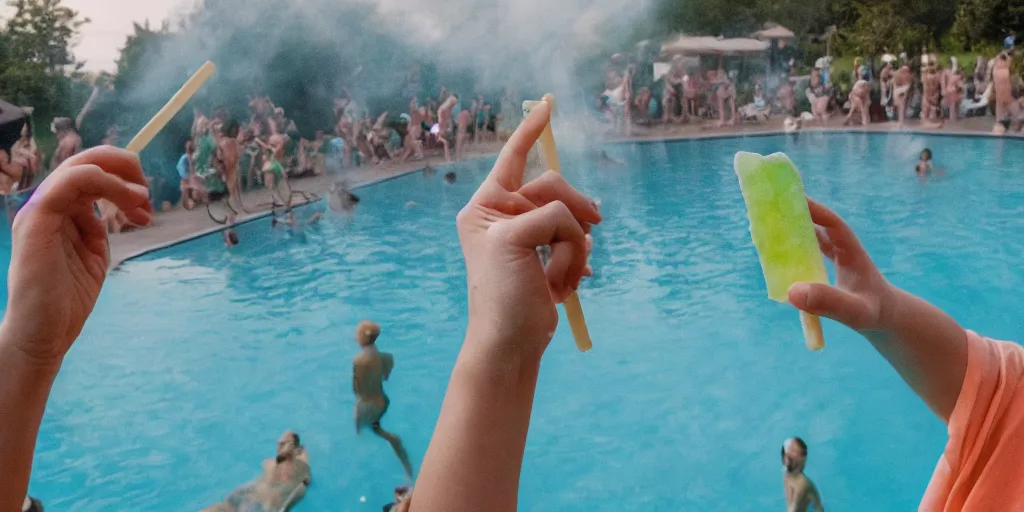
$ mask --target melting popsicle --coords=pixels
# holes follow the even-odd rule
[[[735,155],[734,166],[747,208],[752,238],[758,253],[770,298],[780,302],[787,302],[788,289],[797,282],[816,283],[828,283],[828,277],[807,203],[804,187],[798,169],[783,152],[767,156],[752,153],[740,152]],[[819,350],[825,347],[820,318],[801,311],[800,317],[807,346],[811,350]]]
[[[573,336],[578,348],[582,352],[586,352],[593,348],[592,341],[586,324],[583,310],[577,293],[573,292],[563,304]],[[561,169],[552,129],[549,122],[542,133],[539,140],[542,152],[548,169],[561,173]],[[532,108],[541,103],[537,101],[524,101],[523,106],[524,116],[529,114]],[[548,103],[553,114],[555,107],[554,95],[548,94],[543,97],[542,101]]]

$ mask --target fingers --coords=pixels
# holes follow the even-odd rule
[[[497,181],[503,188],[509,191],[517,191],[521,186],[528,153],[536,142],[550,120],[550,107],[545,101],[535,107],[515,131],[502,150],[488,179]]]
[[[821,252],[829,259],[833,261],[835,260],[835,246],[829,238],[825,229],[819,226],[815,226],[815,234],[816,234]]]
[[[834,320],[856,330],[874,324],[873,316],[877,316],[867,301],[858,296],[837,288],[823,284],[796,283],[788,291],[788,300],[793,306],[802,311]]]
[[[108,173],[115,175],[126,181],[142,185],[146,185],[141,163],[137,154],[121,149],[108,146],[99,146],[79,153],[65,160],[55,173],[60,172],[64,169],[82,165],[96,165]]]
[[[561,174],[549,170],[540,177],[523,186],[518,192],[539,207],[555,201],[561,201],[566,205],[574,217],[580,221],[589,224],[599,224],[602,219],[595,202],[571,186]]]
[[[152,207],[149,202],[148,188],[141,184],[124,180],[117,175],[106,172],[97,165],[88,164],[61,168],[45,180],[48,184],[39,200],[40,207],[61,215],[65,215],[78,211],[84,206],[91,208],[91,203],[102,198],[109,201],[125,212],[132,221],[140,225],[147,225],[151,218]]]
[[[812,199],[808,198],[808,203],[813,223],[826,229],[829,238],[837,249],[846,251],[856,249],[863,250],[854,232],[840,216],[828,208]]]
[[[512,245],[533,251],[538,246],[549,245],[552,249],[552,255],[547,267],[546,273],[552,293],[561,299],[577,287],[586,267],[587,259],[587,247],[586,236],[580,224],[563,202],[555,201],[529,212],[510,219],[506,222],[498,224]]]

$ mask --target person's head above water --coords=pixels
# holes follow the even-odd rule
[[[233,247],[239,244],[239,238],[237,232],[233,229],[228,229],[223,232],[226,247]]]
[[[296,432],[289,430],[284,432],[277,442],[277,455],[276,459],[278,463],[293,459],[300,453],[302,447],[299,436]]]
[[[376,341],[380,334],[381,330],[379,325],[371,321],[362,321],[357,327],[355,335],[355,339],[361,346],[366,347],[373,345]]]
[[[444,175],[444,181],[449,184],[453,184],[456,182],[457,178],[456,174],[454,172],[450,171]]]
[[[931,161],[933,157],[932,152],[930,149],[926,148],[921,152],[920,159],[923,161]]]
[[[808,451],[806,443],[800,437],[795,437],[787,439],[783,443],[781,453],[783,465],[788,473],[793,474],[799,474],[803,472],[807,459]]]

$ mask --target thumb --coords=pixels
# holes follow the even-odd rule
[[[861,297],[829,285],[816,283],[797,283],[788,289],[788,301],[796,308],[807,313],[825,317],[843,324],[855,330],[859,330],[870,325],[872,312],[869,303]]]

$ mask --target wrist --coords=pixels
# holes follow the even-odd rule
[[[467,372],[483,380],[503,385],[513,385],[525,376],[534,375],[538,372],[544,349],[536,349],[537,344],[527,343],[522,340],[507,338],[490,329],[482,328],[470,325],[456,364],[456,371]]]
[[[0,360],[5,368],[22,370],[30,373],[37,377],[44,377],[55,378],[62,364],[63,356],[33,349],[32,347],[43,347],[48,345],[48,341],[38,339],[31,331],[20,326],[10,320],[10,311],[7,316],[0,324]]]

